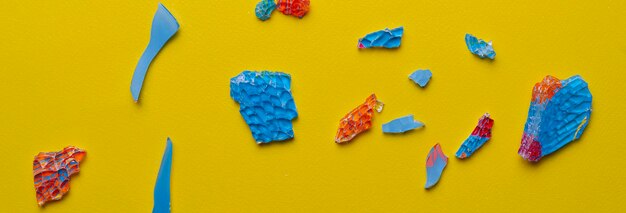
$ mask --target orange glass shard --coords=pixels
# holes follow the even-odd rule
[[[85,156],[86,152],[79,148],[73,146],[69,146],[58,152],[41,152],[36,156],[34,158],[33,165],[34,185],[36,192],[37,201],[39,206],[43,206],[46,202],[54,200],[59,200],[70,190],[70,176],[79,172],[79,164]]]
[[[367,98],[365,102],[347,114],[341,119],[339,127],[337,134],[335,138],[336,143],[341,143],[346,142],[352,140],[355,136],[364,131],[368,129],[372,126],[371,122],[373,114],[373,110],[376,109],[377,112],[381,112],[383,107],[383,103],[377,100],[377,99],[374,93]]]

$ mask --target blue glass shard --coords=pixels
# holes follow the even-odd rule
[[[424,124],[418,121],[414,121],[413,115],[406,115],[408,116],[401,117],[393,120],[387,123],[383,124],[382,128],[384,133],[403,133],[407,131],[422,127],[424,126]]]
[[[439,143],[437,143],[430,151],[427,157],[426,163],[427,177],[425,188],[430,188],[436,184],[437,184],[445,167],[446,167],[448,161],[448,157],[444,154]]]
[[[240,112],[246,122],[249,126],[253,136],[257,143],[267,143],[273,141],[280,141],[290,139],[294,137],[291,120],[298,116],[295,103],[291,93],[291,76],[285,73],[264,71],[260,72],[252,71],[245,71],[230,80],[230,95],[240,106]]]
[[[179,29],[179,24],[171,13],[159,2],[157,11],[153,18],[150,41],[147,47],[144,51],[136,67],[131,83],[131,93],[136,103],[138,101],[142,86],[149,66],[154,58],[165,44]]]
[[[480,57],[481,58],[485,58],[494,59],[496,55],[492,45],[492,42],[485,42],[484,40],[480,39],[477,38],[470,34],[466,34],[465,37],[466,44],[469,50],[474,54]]]
[[[378,31],[368,34],[364,37],[359,39],[358,44],[358,49],[367,48],[377,47],[388,48],[395,48],[399,47],[401,43],[401,39],[403,35],[403,28],[402,26],[391,30],[387,28],[383,30]]]
[[[430,70],[426,69],[427,70],[418,70],[409,75],[409,78],[412,80],[421,87],[425,87],[428,83],[432,76],[432,74]]]
[[[276,8],[276,3],[273,1],[275,0],[260,0],[262,1],[258,2],[255,8],[255,13],[257,17],[258,18],[263,21],[264,21],[270,18],[271,14]]]
[[[154,191],[154,200],[153,213],[169,213],[171,209],[170,194],[170,182],[172,159],[172,142],[168,136],[166,144],[166,147],[161,163]]]

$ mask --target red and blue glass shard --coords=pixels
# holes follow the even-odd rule
[[[159,2],[157,11],[153,18],[150,39],[149,43],[147,47],[140,58],[135,70],[131,83],[131,93],[135,102],[137,103],[147,71],[152,61],[166,43],[179,29],[179,25],[174,16]]]
[[[409,79],[413,80],[413,81],[421,87],[425,87],[428,83],[432,76],[432,72],[430,70],[426,69],[427,70],[418,70],[409,75]]]
[[[402,26],[391,30],[387,28],[383,30],[378,31],[368,34],[364,37],[359,39],[358,44],[358,49],[378,47],[383,48],[399,48],[403,34],[403,28]]]
[[[552,76],[546,76],[543,81],[536,84],[533,89],[532,97],[524,132],[518,154],[528,161],[534,162],[539,161],[542,157],[550,154],[571,142],[579,138],[583,133],[588,124],[592,109],[592,96],[588,88],[588,85],[581,76],[576,75],[562,81]]]
[[[157,178],[154,191],[154,200],[153,213],[169,213],[171,209],[170,192],[170,179],[171,175],[172,155],[172,142],[168,136],[166,143],[166,148],[164,152]]]
[[[54,200],[60,200],[65,194],[69,192],[70,186],[70,177],[80,171],[79,165],[86,155],[85,150],[73,146],[69,146],[58,152],[41,152],[36,156],[34,157],[33,164],[34,188],[35,186],[37,202],[39,206],[43,206],[47,202]]]
[[[291,121],[298,116],[295,103],[291,93],[291,76],[285,73],[264,71],[260,72],[252,71],[245,71],[230,80],[230,95],[240,106],[240,113],[249,127],[256,142],[259,143],[267,143],[273,141],[280,141],[290,139],[294,137],[294,133]]]
[[[489,117],[491,116],[486,112],[479,120],[477,125],[471,134],[463,143],[459,149],[456,153],[456,157],[462,159],[470,156],[491,138],[491,130],[495,121]]]
[[[276,3],[272,0],[260,0],[262,1],[258,2],[255,8],[255,14],[257,18],[263,21],[267,20],[271,17],[271,13],[276,9]]]
[[[383,124],[382,128],[384,133],[403,133],[407,131],[422,127],[424,126],[424,124],[418,121],[414,120],[413,115],[408,115],[393,120],[387,123]]]
[[[441,175],[448,162],[448,158],[442,151],[441,147],[438,142],[430,151],[427,157],[426,162],[426,172],[427,176],[426,181],[425,188],[430,188],[437,184],[441,177]]]
[[[496,54],[493,48],[491,40],[490,42],[485,42],[484,40],[476,38],[476,37],[470,34],[466,34],[465,37],[466,44],[471,53],[472,53],[480,57],[480,58],[484,58],[495,59]]]

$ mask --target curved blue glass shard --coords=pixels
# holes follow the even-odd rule
[[[148,69],[151,63],[154,58],[165,44],[179,29],[179,24],[171,13],[159,2],[157,11],[154,16],[152,24],[150,41],[147,47],[144,51],[135,69],[131,83],[131,93],[136,103],[138,101],[142,86]]]
[[[412,80],[421,87],[425,87],[428,83],[432,76],[432,72],[430,70],[426,69],[427,70],[418,70],[409,75],[409,78]]]
[[[270,18],[271,14],[276,8],[276,3],[273,1],[275,0],[260,0],[262,1],[258,2],[255,8],[255,14],[257,17],[259,19],[263,21],[264,21]]]
[[[448,158],[443,152],[439,143],[437,143],[430,151],[427,157],[426,164],[426,174],[427,176],[426,181],[425,188],[430,188],[437,184],[441,177],[441,175],[448,162]]]
[[[403,26],[389,30],[388,28],[368,34],[364,37],[359,39],[358,44],[358,49],[367,48],[377,47],[388,48],[395,48],[399,47],[401,43],[401,39],[403,35]]]
[[[465,37],[466,44],[469,50],[474,54],[480,57],[481,58],[485,58],[494,59],[496,55],[496,54],[492,46],[492,42],[485,42],[484,40],[480,39],[477,38],[470,34],[466,34]]]
[[[407,131],[422,127],[424,126],[424,124],[418,121],[414,121],[413,115],[409,114],[411,115],[404,116],[393,120],[387,123],[383,124],[382,128],[384,133],[403,133]]]
[[[273,141],[280,141],[290,139],[294,137],[291,120],[297,117],[298,114],[294,100],[291,93],[291,79],[290,75],[285,73],[264,71],[260,72],[250,71],[245,71],[230,80],[230,95],[240,106],[240,112],[252,132],[252,134],[257,143],[267,143]]]
[[[154,191],[154,200],[153,213],[169,213],[171,209],[170,194],[170,179],[172,159],[172,142],[168,136],[166,144],[166,148],[161,163]]]

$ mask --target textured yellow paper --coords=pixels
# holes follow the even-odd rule
[[[128,90],[134,67],[147,43],[152,19],[159,1],[8,1],[2,3],[0,67],[0,169],[0,212],[149,212],[152,207],[152,194],[163,151],[163,140],[169,136],[176,139],[171,180],[172,212],[373,212],[496,211],[529,212],[533,210],[567,212],[592,211],[620,211],[626,198],[625,142],[626,40],[626,1],[578,1],[566,3],[535,1],[514,3],[506,1],[355,1],[313,0],[310,12],[302,20],[275,12],[267,22],[260,22],[253,13],[257,0],[223,1],[163,1],[182,27],[152,63],[138,104],[134,103]],[[548,74],[563,78],[580,73],[588,83],[593,96],[593,116],[582,138],[533,165],[517,155],[533,85]],[[292,89],[300,117],[294,122],[295,139],[289,142],[258,146],[238,111],[239,107],[229,96],[229,79],[246,69],[283,71],[292,74]],[[36,203],[31,164],[34,154],[74,144],[89,151],[89,155],[81,164],[81,174],[72,177],[70,192],[59,202],[52,202],[41,210]],[[496,121],[492,139],[469,160],[451,159],[437,187],[424,191],[426,154],[437,141],[449,157],[456,151],[483,112],[489,112]],[[344,146],[333,143],[340,118],[374,92],[386,104],[384,112],[375,114],[372,128]],[[406,28],[400,49],[395,50],[357,50],[357,39],[371,31],[398,26]],[[382,123],[409,113],[428,125],[424,129],[401,135],[383,135]],[[498,55],[493,62],[479,59],[467,50],[464,40],[465,32],[492,41]],[[419,88],[406,77],[416,69],[431,69],[434,75],[426,89]]]

